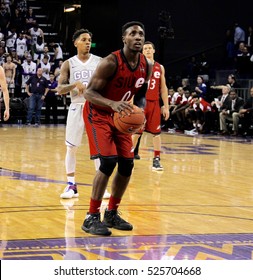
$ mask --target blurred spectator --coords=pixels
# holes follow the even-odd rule
[[[247,30],[246,39],[246,45],[248,48],[249,52],[251,52],[252,54],[253,48],[253,27],[251,26],[249,26]]]
[[[51,59],[51,55],[50,57],[48,46],[46,45],[44,45],[43,51],[40,55],[39,53],[39,57],[37,59],[37,64],[41,62],[42,62],[44,56],[48,56],[48,60],[51,64],[52,67]]]
[[[235,75],[231,74],[229,75],[228,76],[228,80],[227,78],[228,84],[229,84],[231,88],[240,88],[240,84],[238,83],[236,78]]]
[[[22,64],[23,71],[22,72],[22,87],[25,87],[25,85],[29,78],[35,74],[36,74],[36,63],[32,61],[32,56],[29,54],[28,54],[26,59]],[[41,71],[42,73],[42,68]]]
[[[10,20],[11,18],[10,13],[6,10],[5,5],[4,3],[1,3],[0,8],[0,23],[1,31],[5,36],[7,35],[7,31],[10,24]]]
[[[42,70],[42,76],[46,78],[48,81],[49,79],[49,74],[51,69],[51,65],[48,61],[49,57],[45,55],[42,60],[43,61],[38,64],[38,68],[41,68]]]
[[[44,51],[45,44],[41,36],[38,36],[37,39],[37,41],[35,45],[34,51],[34,55],[33,59],[36,63],[37,61],[40,56]]]
[[[3,47],[4,51],[5,54],[9,53],[9,51],[6,45],[6,43],[3,39],[1,42],[0,40],[0,46]]]
[[[238,23],[235,23],[234,26],[234,42],[235,48],[239,48],[238,47],[240,43],[245,43],[245,31],[240,27]]]
[[[186,91],[187,90],[191,92],[190,80],[187,78],[183,78],[182,81],[182,86],[184,91]]]
[[[201,75],[203,78],[205,75],[206,79],[205,77],[205,83],[208,79],[209,75],[209,67],[210,69],[209,63],[208,61],[205,53],[202,53],[200,56],[198,66],[198,75]]]
[[[63,60],[59,60],[58,67],[56,67],[54,71],[55,79],[57,81],[58,81],[61,71],[61,67],[63,63]]]
[[[35,25],[28,30],[28,35],[32,36],[31,37],[31,51],[32,57],[33,57],[36,50],[35,48],[37,41],[37,39],[39,36],[42,37],[42,41],[44,44],[44,33],[42,29],[38,27],[40,26],[36,23]]]
[[[60,59],[61,60],[63,60],[63,52],[61,47],[59,43],[54,43],[53,41],[50,45],[52,46],[54,51],[54,55],[53,59],[52,59],[54,63],[53,68],[54,69],[58,67]]]
[[[26,35],[24,31],[21,31],[18,38],[17,37],[16,44],[16,48],[17,54],[20,59],[23,59],[25,52],[28,50],[27,41]]]
[[[22,71],[23,69],[21,65],[21,61],[17,54],[16,49],[12,48],[10,53],[12,57],[12,61],[16,66],[15,84],[15,87],[14,94],[16,97],[20,97],[22,80]]]
[[[1,28],[0,26],[0,41],[4,40],[5,39],[5,35],[2,33]]]
[[[14,11],[11,15],[11,23],[16,27],[16,31],[18,35],[19,35],[19,34],[24,28],[24,20],[21,14],[19,9],[17,8],[16,7]]]
[[[239,111],[239,112],[236,116],[236,121],[238,126],[239,121],[241,123],[242,127],[241,126],[242,134],[245,136],[249,134],[250,134],[250,127],[253,123],[253,86],[250,90],[250,96],[245,102],[243,106]]]
[[[6,48],[7,46],[9,53],[10,51],[10,49],[15,47],[15,43],[18,36],[16,32],[16,28],[15,26],[11,26],[10,28],[11,29],[7,31],[6,42]]]
[[[236,69],[240,78],[242,79],[246,79],[250,78],[251,74],[251,70],[252,64],[250,60],[251,55],[248,50],[248,49],[244,44],[243,50],[242,48],[242,53],[238,53],[236,57]]]
[[[9,92],[11,97],[14,97],[15,82],[16,70],[16,66],[13,62],[12,60],[12,56],[9,54],[7,55],[6,56],[6,61],[3,65],[4,73],[5,71],[6,80]]]
[[[195,88],[195,92],[197,93],[198,97],[201,97],[206,100],[207,96],[207,85],[206,85],[203,77],[199,75],[198,77],[197,75],[197,84]]]
[[[29,7],[29,8],[26,14],[25,18],[25,22],[26,30],[28,30],[33,27],[34,27],[37,22],[36,19],[35,14],[33,8]]]
[[[193,56],[189,59],[191,60],[187,63],[186,70],[186,72],[184,76],[185,76],[191,79],[195,79],[197,77],[198,73],[198,68],[197,61],[195,56]]]
[[[50,77],[48,82],[48,86],[49,90],[46,96],[45,101],[46,108],[45,117],[45,122],[46,124],[50,124],[50,113],[52,107],[53,123],[56,125],[58,123],[57,116],[57,91],[56,89],[58,85],[58,83],[59,82],[55,81],[55,77],[53,73],[51,71],[50,73]]]
[[[234,61],[235,56],[235,52],[234,37],[234,33],[232,29],[227,29],[226,33],[225,48],[225,64],[228,69],[234,69],[234,65],[235,59]]]
[[[22,18],[25,18],[28,8],[27,1],[25,0],[17,0],[16,6],[20,11]]]
[[[36,72],[36,75],[32,75],[27,81],[25,84],[26,90],[27,93],[30,98],[29,99],[29,103],[27,117],[27,125],[31,125],[31,124],[33,117],[33,113],[35,113],[35,126],[39,126],[41,121],[41,109],[45,98],[49,89],[48,88],[48,82],[42,75],[42,69],[38,68]]]

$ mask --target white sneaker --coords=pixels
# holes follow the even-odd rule
[[[174,128],[169,128],[168,131],[168,133],[172,134],[176,133],[176,129]]]
[[[75,184],[68,182],[68,183],[65,189],[64,188],[64,192],[60,195],[60,198],[66,199],[75,198],[79,196],[79,193],[78,193],[76,184]]]
[[[195,128],[191,130],[184,130],[184,134],[194,136],[194,135],[198,135],[198,133]]]
[[[104,195],[103,194],[103,199],[109,199],[111,195],[110,194],[106,188]]]

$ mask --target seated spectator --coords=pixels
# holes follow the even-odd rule
[[[228,84],[229,84],[231,88],[240,88],[240,84],[238,83],[236,78],[235,75],[231,74],[227,76],[229,77],[228,78],[227,81],[228,79]]]
[[[250,128],[253,123],[253,86],[250,90],[250,98],[247,99],[243,105],[243,106],[239,111],[234,117],[235,126],[238,127],[238,125],[240,122],[242,126],[241,128],[241,132],[243,136],[246,136],[250,134]]]
[[[212,108],[212,110],[204,112],[204,122],[203,133],[215,133],[220,131],[220,120],[219,115],[221,111],[229,106],[230,100],[229,93],[231,89],[230,85],[228,83],[227,85],[213,86],[211,87],[222,91],[222,94],[220,95],[216,98],[210,103]]]
[[[225,135],[229,134],[226,121],[231,121],[233,122],[233,126],[232,128],[233,132],[232,136],[237,136],[238,134],[238,124],[236,120],[237,118],[236,119],[237,114],[242,107],[244,102],[242,98],[238,97],[236,90],[232,88],[230,91],[229,96],[230,96],[228,105],[226,106],[224,106],[219,115],[220,120],[220,124],[221,134]]]

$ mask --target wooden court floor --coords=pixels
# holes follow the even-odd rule
[[[240,260],[253,259],[253,185],[252,181],[253,159],[253,138],[209,136],[198,135],[193,137],[180,134],[162,133],[162,150],[161,161],[164,167],[164,172],[155,172],[151,170],[153,151],[151,135],[144,134],[141,141],[140,153],[141,159],[136,161],[131,180],[119,209],[123,218],[131,222],[134,227],[133,231],[126,232],[113,229],[111,237],[101,237],[89,235],[80,229],[89,206],[91,186],[95,171],[93,162],[89,158],[87,139],[85,134],[82,145],[78,151],[78,157],[76,178],[79,188],[80,198],[64,200],[58,198],[65,186],[65,169],[64,165],[65,151],[64,137],[65,133],[65,125],[36,127],[14,126],[3,125],[0,130],[0,183],[0,259],[53,259],[57,260],[66,259],[74,260],[78,259],[97,260],[113,259],[118,260],[133,260],[188,259],[195,260],[218,259]],[[103,200],[102,209],[106,207],[107,201]]]

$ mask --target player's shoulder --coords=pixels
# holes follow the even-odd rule
[[[102,57],[96,55],[91,53],[90,56],[91,54],[91,59],[94,61],[98,61],[102,60]]]

